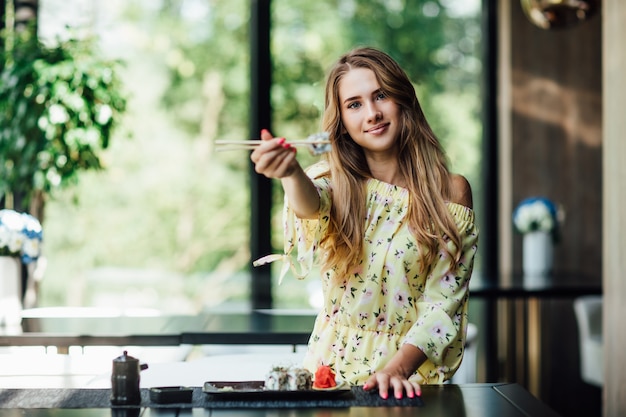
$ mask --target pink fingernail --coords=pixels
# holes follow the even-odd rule
[[[286,139],[284,138],[280,138],[278,141],[279,144],[281,145],[285,143]]]
[[[368,384],[366,383],[363,385],[363,389],[366,390],[368,389]]]
[[[286,149],[288,149],[292,146],[290,144],[285,142],[286,143],[282,143],[282,147]]]
[[[262,129],[261,132],[262,135],[266,133],[268,133],[270,132],[266,129]]]
[[[386,393],[382,395],[382,398],[386,400],[388,399],[388,394]]]
[[[413,394],[412,392],[408,394],[409,399],[410,398],[414,398],[415,394],[414,396],[414,392]]]

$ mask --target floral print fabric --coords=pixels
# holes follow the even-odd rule
[[[474,223],[474,214],[471,209],[451,202],[448,207],[463,237],[462,257],[457,270],[450,270],[446,252],[442,251],[437,262],[420,275],[420,251],[404,220],[407,212],[409,199],[408,190],[370,178],[367,183],[367,214],[363,261],[346,277],[338,280],[330,270],[321,277],[325,303],[317,318],[310,338],[304,366],[313,373],[321,365],[330,365],[340,378],[352,384],[363,384],[372,372],[383,368],[387,362],[404,343],[410,343],[424,352],[428,358],[410,379],[421,383],[440,383],[452,376],[460,364],[464,350],[470,277],[477,247],[478,231]],[[296,275],[303,278],[311,270],[318,245],[328,228],[332,187],[327,177],[313,179],[321,198],[319,217],[313,220],[300,219],[285,205],[285,257],[296,251],[296,262],[302,268]],[[314,178],[314,170],[308,173]]]

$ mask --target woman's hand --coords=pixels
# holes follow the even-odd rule
[[[383,369],[372,374],[363,386],[363,389],[367,391],[378,388],[380,398],[387,399],[389,391],[393,390],[394,397],[398,399],[402,398],[405,392],[410,399],[416,396],[421,396],[421,387],[417,382],[411,381],[407,378],[425,361],[426,357],[423,352],[413,345],[408,344],[404,344]]]
[[[315,218],[319,209],[320,201],[317,190],[296,159],[296,148],[287,143],[284,138],[275,138],[264,128],[261,132],[262,143],[251,153],[251,159],[255,166],[255,171],[269,178],[281,179],[282,186],[293,210],[301,218]]]
[[[367,391],[378,388],[380,398],[387,399],[389,391],[393,389],[393,394],[395,398],[399,399],[403,398],[405,391],[408,398],[413,398],[416,396],[421,396],[421,387],[417,382],[409,381],[405,376],[384,372],[386,371],[379,371],[372,375],[363,386],[363,389]]]
[[[269,178],[274,178],[278,179],[287,177],[292,175],[301,169],[296,157],[296,149],[285,141],[285,138],[274,138],[270,132],[263,128],[261,135],[262,142],[252,153],[250,158],[255,165],[255,171]]]

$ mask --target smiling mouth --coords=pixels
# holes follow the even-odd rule
[[[368,133],[371,133],[379,131],[384,129],[390,124],[386,123],[384,124],[380,124],[365,131]]]

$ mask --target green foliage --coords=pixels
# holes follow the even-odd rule
[[[23,196],[26,203],[37,190],[48,194],[58,187],[76,181],[78,172],[82,170],[96,170],[102,168],[100,152],[108,147],[111,133],[125,109],[126,101],[117,71],[117,63],[99,59],[93,41],[71,39],[48,47],[26,30],[14,35],[12,47],[4,51],[0,59],[3,65],[0,75],[0,199],[10,194]]]
[[[192,136],[205,134],[208,126],[212,140],[218,137],[243,139],[247,133],[249,82],[249,38],[248,26],[249,2],[244,0],[235,0],[227,2],[207,2],[205,15],[199,22],[186,16],[185,2],[181,0],[171,0],[163,5],[157,19],[150,23],[156,31],[163,27],[168,27],[169,37],[166,52],[168,58],[166,62],[169,72],[169,84],[162,97],[162,103],[176,123]],[[246,165],[239,165],[240,169]]]

